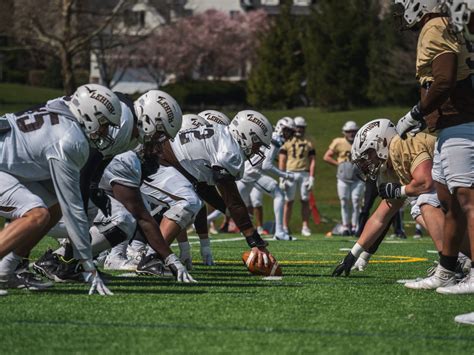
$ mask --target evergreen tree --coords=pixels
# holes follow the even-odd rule
[[[247,85],[248,99],[249,104],[259,107],[284,107],[289,108],[300,103],[302,91],[301,84],[304,78],[304,62],[301,44],[302,26],[303,18],[291,15],[291,1],[287,0],[282,6],[280,12],[262,39],[261,44],[257,52],[257,60],[250,74]]]

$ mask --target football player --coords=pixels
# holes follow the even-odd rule
[[[284,211],[284,229],[288,233],[288,227],[291,217],[293,204],[297,190],[300,191],[302,210],[302,227],[301,234],[304,236],[310,236],[311,232],[308,225],[310,213],[309,200],[309,196],[314,184],[315,164],[315,150],[311,142],[304,137],[307,124],[303,117],[295,117],[294,121],[295,127],[295,133],[294,137],[284,143],[280,150],[279,161],[279,166],[280,170],[294,173],[294,180],[290,182],[281,177],[280,184],[281,189],[285,191],[286,201]]]
[[[337,167],[337,190],[340,201],[342,222],[343,227],[342,232],[343,236],[355,235],[357,228],[364,189],[364,182],[357,177],[357,169],[356,165],[352,163],[350,157],[352,145],[356,134],[359,128],[354,121],[347,121],[341,129],[345,137],[336,138],[332,141],[328,149],[324,155],[323,160],[332,165]],[[350,218],[350,202],[352,202],[352,218]]]
[[[474,293],[474,261],[469,276],[462,282],[455,284],[451,281],[455,272],[459,250],[466,228],[469,236],[471,247],[471,256],[474,251],[474,151],[474,93],[472,79],[474,68],[470,65],[474,56],[473,46],[467,41],[453,33],[448,18],[440,12],[440,4],[435,0],[414,2],[405,0],[394,1],[403,6],[403,14],[409,28],[420,28],[417,50],[416,75],[421,86],[420,101],[403,117],[397,122],[397,130],[403,139],[409,134],[415,134],[427,126],[430,131],[438,131],[432,174],[435,184],[438,196],[446,213],[443,236],[443,247],[438,268],[446,277],[438,282],[430,283],[432,288],[437,288],[437,292],[445,294],[457,294]]]
[[[121,107],[118,97],[108,89],[100,85],[88,84],[78,88],[72,96],[55,99],[26,111],[5,115],[0,118],[0,149],[2,153],[0,160],[0,215],[13,221],[0,232],[0,254],[3,258],[0,263],[0,285],[11,287],[39,288],[41,284],[28,273],[14,274],[15,269],[19,263],[45,234],[63,216],[73,248],[75,256],[83,267],[85,280],[91,282],[90,294],[97,292],[104,296],[112,294],[103,283],[92,261],[92,254],[88,231],[89,227],[80,190],[80,171],[88,159],[89,146],[104,150],[113,140],[108,135],[109,126],[118,126],[120,121]]]
[[[411,136],[404,140],[397,135],[394,124],[387,119],[376,119],[363,126],[356,135],[352,149],[352,161],[361,169],[361,174],[378,182],[379,194],[383,199],[366,224],[359,239],[347,256],[334,270],[333,276],[340,276],[344,271],[347,277],[359,256],[366,262],[374,250],[369,254],[370,249],[378,242],[378,238],[383,235],[392,218],[399,210],[407,197],[417,198],[415,203],[419,206],[428,230],[438,250],[442,249],[442,229],[444,221],[444,215],[436,195],[431,174],[435,137],[422,133],[414,137]],[[417,284],[407,283],[407,287],[417,288]]]
[[[261,147],[269,147],[271,141],[272,127],[266,118],[258,112],[248,110],[239,112],[228,127],[220,125],[208,125],[179,132],[174,141],[165,143],[162,159],[162,165],[170,168],[157,171],[162,174],[160,181],[165,182],[157,187],[167,194],[173,194],[173,186],[179,186],[186,190],[186,196],[195,196],[187,207],[180,212],[180,219],[184,214],[188,220],[192,220],[193,216],[201,207],[201,201],[192,185],[197,189],[199,196],[223,212],[227,209],[243,234],[256,257],[258,266],[276,261],[266,248],[267,244],[260,236],[254,228],[249,218],[246,207],[241,198],[235,182],[243,176],[245,159],[252,159],[253,163],[257,163],[263,159],[264,155],[261,151]],[[215,184],[221,196],[214,196],[223,201],[218,207],[207,193],[199,192]],[[169,233],[163,233],[170,244],[181,230],[181,226],[174,224],[169,226]],[[138,269],[148,261],[144,258]],[[156,195],[159,199],[159,190]]]

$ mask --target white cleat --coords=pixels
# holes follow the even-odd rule
[[[9,293],[5,290],[0,290],[0,297],[3,296],[9,295],[7,294]]]
[[[274,240],[283,241],[295,241],[298,239],[292,236],[287,233],[283,233],[281,234],[275,234],[273,237]]]
[[[441,294],[449,295],[458,294],[474,294],[474,269],[471,269],[470,273],[462,280],[458,283],[456,285],[450,286],[446,286],[437,288],[436,291]]]
[[[455,322],[459,323],[464,324],[474,325],[474,312],[470,313],[464,314],[459,315],[454,318]]]
[[[122,254],[115,255],[111,255],[109,254],[105,260],[104,264],[104,268],[105,270],[114,271],[112,270],[121,271],[136,271],[137,264],[134,263],[133,260],[128,259],[127,257]]]
[[[302,228],[301,233],[303,236],[307,237],[311,236],[311,230],[306,226]]]
[[[405,287],[412,289],[431,290],[436,289],[440,287],[452,286],[456,285],[455,272],[446,269],[440,265],[437,265],[434,275],[423,279],[419,281],[405,283]]]

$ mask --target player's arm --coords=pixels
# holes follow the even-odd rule
[[[286,149],[283,146],[279,153],[279,160],[278,165],[280,170],[282,171],[286,171],[287,161],[287,156],[288,154]]]
[[[235,223],[242,233],[246,238],[247,243],[257,255],[257,265],[260,267],[267,263],[268,257],[274,264],[275,260],[266,248],[268,243],[262,239],[254,227],[249,217],[247,208],[244,203],[239,192],[235,180],[227,179],[216,182],[216,185],[229,211],[229,212]]]
[[[331,165],[337,166],[338,164],[338,163],[333,157],[335,154],[334,149],[333,151],[330,147],[325,153],[323,157],[323,160]]]
[[[351,269],[359,257],[364,251],[368,251],[371,246],[376,243],[380,235],[383,233],[393,217],[403,205],[403,200],[383,200],[375,211],[368,220],[357,242],[350,251],[333,272],[331,276],[340,276],[343,272],[347,277],[350,273]]]
[[[313,178],[314,178],[315,174],[315,169],[316,161],[315,157],[316,155],[315,150],[311,148],[311,149],[308,154],[309,164],[309,176]]]
[[[139,227],[150,245],[161,257],[164,261],[172,252],[170,248],[164,239],[159,226],[155,219],[151,215],[145,206],[139,188],[122,185],[118,183],[112,183],[112,189],[114,198],[124,205],[124,206],[132,215],[136,220]]]
[[[277,177],[288,178],[288,173],[285,171],[281,170],[275,166],[273,162],[278,154],[280,147],[272,143],[270,148],[265,157],[265,158],[262,163],[262,170],[266,173],[270,173],[276,175]]]

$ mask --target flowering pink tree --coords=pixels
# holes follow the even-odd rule
[[[152,75],[162,79],[165,74],[174,74],[177,79],[186,79],[208,77],[219,78],[230,75],[241,74],[246,74],[246,67],[254,60],[260,34],[269,28],[267,18],[263,11],[255,11],[248,13],[240,13],[234,16],[214,10],[210,10],[202,14],[183,18],[172,24],[162,27],[137,46],[134,56],[135,66],[147,67]]]

